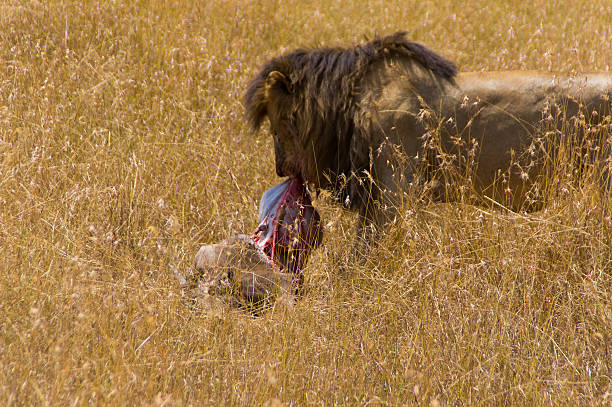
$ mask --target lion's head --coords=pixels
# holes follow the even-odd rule
[[[452,78],[456,72],[455,65],[420,44],[406,40],[404,31],[396,34],[347,48],[300,49],[269,60],[250,83],[246,95],[246,113],[252,128],[257,130],[266,116],[269,120],[271,133],[274,139],[276,170],[279,176],[292,176],[302,178],[318,187],[329,188],[339,193],[346,192],[354,196],[355,176],[368,169],[369,153],[366,143],[361,148],[351,141],[360,132],[359,119],[360,111],[358,103],[361,82],[373,63],[388,56],[409,57],[441,77]]]

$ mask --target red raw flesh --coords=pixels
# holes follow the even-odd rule
[[[304,186],[303,180],[296,178],[289,178],[281,183],[265,192],[260,202],[259,225],[253,234],[252,238],[275,266],[279,267],[283,271],[299,273],[309,253],[320,242],[320,217],[312,205],[311,199]]]

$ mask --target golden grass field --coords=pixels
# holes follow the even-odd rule
[[[588,181],[560,184],[544,211],[526,214],[459,204],[412,204],[364,265],[349,261],[354,217],[322,195],[317,204],[327,225],[324,245],[312,256],[306,270],[306,293],[293,310],[277,309],[257,318],[240,311],[207,313],[185,300],[169,265],[188,271],[199,245],[220,240],[235,232],[249,232],[256,226],[259,197],[279,180],[275,174],[271,138],[267,129],[254,135],[246,128],[242,98],[248,82],[266,59],[302,45],[345,44],[401,30],[469,70],[541,69],[568,72],[612,70],[612,6],[610,2],[488,0],[386,1],[154,1],[1,1],[0,11],[0,406],[160,405],[286,405],[610,405],[612,401],[612,270],[611,206]]]

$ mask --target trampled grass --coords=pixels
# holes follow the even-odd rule
[[[363,266],[348,262],[354,219],[324,196],[317,203],[328,225],[324,245],[312,256],[306,271],[306,292],[293,311],[276,310],[256,319],[241,312],[208,314],[185,301],[168,264],[182,270],[189,268],[200,245],[255,228],[259,196],[277,182],[269,133],[250,134],[243,115],[242,99],[246,84],[266,59],[301,45],[344,44],[401,30],[457,62],[462,70],[540,69],[568,72],[612,69],[612,8],[608,2],[486,1],[254,1],[45,2],[8,0],[0,4],[0,405],[476,405],[604,405],[612,403],[612,270],[610,206],[588,182],[560,186],[543,212],[524,214],[458,204],[407,204],[406,212]]]

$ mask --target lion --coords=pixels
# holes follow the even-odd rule
[[[392,35],[353,46],[296,50],[268,60],[248,85],[245,101],[246,115],[255,132],[267,116],[273,140],[277,175],[301,177],[318,189],[329,189],[348,207],[359,212],[358,236],[368,241],[395,217],[407,191],[417,191],[438,202],[451,202],[457,198],[454,174],[464,174],[469,188],[483,203],[492,202],[511,210],[533,210],[540,206],[533,198],[534,185],[547,174],[547,165],[557,157],[563,144],[578,148],[576,157],[591,156],[597,164],[609,199],[612,74],[607,72],[578,75],[529,71],[459,73],[456,65],[422,45],[407,40],[404,31]]]

